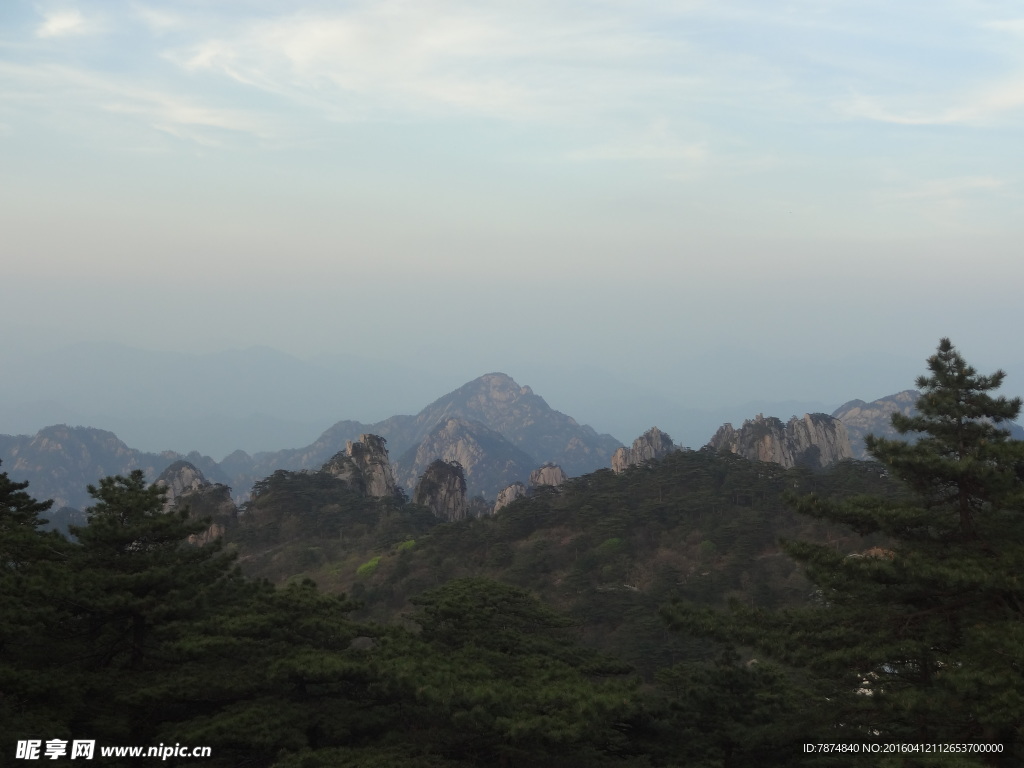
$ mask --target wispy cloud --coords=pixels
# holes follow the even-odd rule
[[[0,86],[16,82],[17,88],[7,85],[5,91],[13,102],[16,97],[37,111],[44,103],[52,114],[91,112],[134,116],[151,128],[185,139],[208,145],[219,143],[218,133],[227,131],[264,139],[272,138],[275,134],[271,119],[246,111],[207,105],[200,99],[134,83],[119,76],[87,72],[56,64],[31,67],[0,62]]]
[[[495,6],[430,2],[391,2],[361,4],[346,12],[326,15],[300,14],[246,25],[236,34],[209,39],[170,54],[177,63],[190,72],[217,72],[241,83],[287,98],[314,99],[328,109],[351,113],[352,108],[406,114],[452,110],[463,113],[515,118],[534,117],[603,95],[621,101],[620,87],[648,89],[667,80],[650,61],[674,45],[614,19],[569,17],[535,7],[521,11]],[[642,73],[648,76],[650,85],[642,87]]]
[[[880,99],[859,95],[838,102],[837,110],[846,117],[903,125],[987,125],[1004,115],[1024,108],[1024,74],[1020,77],[978,87],[973,93],[955,96],[933,97],[932,101],[946,101],[946,106],[928,106],[916,109],[894,108],[882,104]]]
[[[36,28],[36,36],[42,38],[48,38],[63,37],[82,34],[87,31],[87,23],[78,9],[66,9],[44,12],[44,21]]]

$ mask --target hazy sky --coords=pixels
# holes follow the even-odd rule
[[[594,0],[271,2],[5,1],[0,4],[0,312],[5,344],[109,340],[152,349],[209,351],[263,344],[303,357],[348,353],[452,372],[453,386],[490,370],[503,370],[545,395],[571,380],[552,372],[599,368],[686,399],[871,399],[909,386],[941,336],[948,335],[978,365],[1024,376],[1021,350],[1024,211],[1024,12],[1019,2]],[[566,394],[552,404],[573,413]]]

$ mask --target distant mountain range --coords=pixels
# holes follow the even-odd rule
[[[526,481],[531,470],[545,463],[559,464],[569,475],[580,475],[608,465],[612,454],[621,444],[609,435],[604,435],[549,407],[543,399],[502,372],[482,376],[439,399],[415,415],[397,415],[371,425],[349,420],[337,422],[306,447],[253,454],[237,451],[218,462],[195,451],[186,455],[171,451],[152,453],[131,449],[111,432],[87,427],[51,426],[32,436],[0,436],[0,461],[13,479],[30,481],[33,494],[55,500],[55,507],[83,508],[91,502],[84,488],[101,477],[142,468],[153,480],[173,462],[185,459],[200,469],[209,480],[231,486],[237,498],[246,496],[253,483],[280,469],[316,469],[363,433],[384,436],[399,480],[409,491],[428,464],[438,458],[462,463],[471,495],[481,494],[493,499],[500,489],[516,481]]]
[[[438,459],[462,465],[470,495],[493,499],[512,482],[527,482],[531,471],[543,464],[557,464],[571,477],[607,467],[621,442],[551,408],[544,399],[502,372],[480,376],[428,405],[415,415],[396,415],[371,424],[350,420],[336,422],[311,443],[302,447],[249,454],[239,449],[219,462],[198,452],[147,452],[130,448],[112,432],[88,427],[49,426],[32,436],[0,435],[0,461],[13,480],[28,480],[36,498],[53,498],[55,518],[68,519],[69,513],[56,514],[61,507],[82,510],[91,503],[85,487],[104,476],[142,469],[153,480],[172,463],[185,459],[199,469],[209,481],[232,487],[235,499],[245,499],[252,484],[279,470],[316,470],[364,433],[384,437],[398,483],[409,492],[429,464]],[[894,411],[912,415],[919,392],[909,390],[870,402],[852,399],[831,414],[844,423],[854,458],[865,458],[864,436],[869,433],[890,437],[897,436],[889,421]],[[820,455],[831,461],[844,455],[840,450],[824,450]],[[1024,429],[1014,423],[1008,427],[1016,439],[1024,439]]]

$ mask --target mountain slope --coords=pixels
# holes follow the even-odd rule
[[[398,460],[396,470],[400,483],[412,490],[417,479],[434,460],[441,459],[447,462],[457,462],[463,467],[469,495],[483,494],[488,499],[496,498],[500,490],[516,481],[525,479],[538,462],[534,458],[515,446],[499,433],[474,420],[450,417],[440,422],[419,444],[409,448]]]
[[[579,424],[569,416],[553,409],[528,386],[519,386],[508,374],[490,373],[475,379],[427,406],[416,418],[415,442],[420,442],[443,418],[456,417],[474,420],[499,433],[539,463],[551,462],[560,465],[570,475],[575,476],[609,466],[611,454],[622,444],[610,435],[600,435],[589,426]]]

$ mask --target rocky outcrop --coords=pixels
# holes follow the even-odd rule
[[[209,518],[211,522],[205,532],[188,537],[192,544],[202,545],[222,536],[228,526],[233,525],[237,518],[237,508],[231,498],[230,488],[225,485],[208,481],[201,471],[192,464],[182,460],[174,463],[167,468],[154,483],[154,486],[166,488],[164,511],[169,512],[177,508],[187,507],[191,518],[201,519]]]
[[[435,516],[446,521],[464,520],[468,515],[468,506],[466,498],[466,483],[462,468],[458,464],[437,460],[429,465],[417,484],[413,496],[413,502],[427,507],[432,510]]]
[[[390,463],[385,439],[375,434],[361,434],[358,441],[347,441],[346,452],[362,473],[366,494],[371,497],[380,498],[394,496],[397,489],[394,473]]]
[[[545,486],[558,487],[568,479],[566,474],[560,466],[548,463],[532,471],[530,475],[529,482],[530,486],[534,488]]]
[[[365,494],[365,484],[362,472],[355,462],[351,458],[346,450],[339,452],[333,456],[322,466],[320,471],[330,475],[343,482],[352,490],[360,494]]]
[[[841,421],[825,414],[805,414],[803,418],[794,417],[785,425],[779,419],[759,414],[755,419],[745,421],[741,429],[735,430],[730,423],[723,425],[712,438],[708,445],[716,450],[726,450],[752,460],[776,463],[788,468],[799,465],[814,468],[822,468],[846,458],[853,458],[847,430]]]
[[[166,488],[164,511],[170,511],[175,505],[178,499],[188,493],[195,492],[212,485],[198,468],[186,461],[180,460],[173,463],[164,470],[154,483],[155,486]]]
[[[496,514],[501,509],[507,506],[517,499],[527,496],[527,490],[525,485],[520,482],[515,482],[503,489],[498,494],[493,510]]]
[[[342,481],[351,489],[359,493],[375,498],[394,497],[398,492],[398,488],[389,458],[385,440],[381,436],[370,434],[361,434],[358,441],[347,441],[345,450],[334,455],[321,467],[321,471],[331,475]]]
[[[872,434],[882,438],[907,440],[911,437],[901,435],[892,427],[891,418],[895,412],[908,416],[916,415],[916,403],[921,394],[916,390],[906,390],[896,394],[884,397],[868,403],[862,400],[853,400],[842,405],[833,412],[832,416],[843,422],[849,435],[854,458],[861,459],[871,458],[866,453],[864,442],[865,435]]]
[[[634,441],[631,448],[619,447],[611,457],[611,465],[614,472],[619,473],[624,471],[630,466],[639,465],[649,461],[662,458],[676,449],[669,435],[660,431],[657,427],[653,427]]]
[[[439,459],[462,465],[469,495],[482,494],[492,500],[502,488],[517,480],[527,477],[531,467],[536,466],[537,462],[498,433],[479,422],[463,418],[449,417],[441,421],[419,445],[409,449],[397,462],[399,480],[409,489],[432,461]]]

